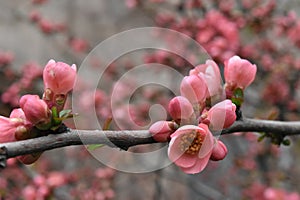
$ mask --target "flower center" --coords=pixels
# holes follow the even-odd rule
[[[192,130],[191,132],[186,134],[181,137],[180,147],[181,151],[186,153],[189,154],[194,155],[199,152],[200,149],[202,145],[203,141],[204,138],[202,137],[201,136],[196,130]]]

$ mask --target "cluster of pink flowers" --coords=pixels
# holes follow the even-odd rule
[[[255,182],[245,190],[243,192],[246,198],[249,199],[268,200],[300,200],[300,196],[299,193],[295,192],[290,192],[284,189],[272,187],[269,186],[269,187],[258,182]]]
[[[40,136],[38,131],[55,130],[62,122],[62,120],[71,116],[70,111],[69,113],[64,111],[64,116],[61,112],[63,109],[66,101],[67,95],[73,88],[76,78],[76,66],[74,65],[70,66],[62,62],[56,62],[51,59],[45,67],[43,72],[44,88],[44,93],[42,99],[37,95],[26,94],[20,98],[19,103],[20,108],[17,108],[12,111],[9,117],[0,116],[0,143],[11,142]],[[19,160],[26,164],[30,164],[37,160],[40,154],[21,156],[20,155]]]
[[[212,132],[219,133],[222,129],[230,127],[236,121],[236,105],[230,100],[235,98],[235,93],[242,91],[253,82],[256,74],[256,65],[251,64],[250,62],[237,56],[234,56],[224,63],[224,68],[225,84],[223,88],[221,84],[221,77],[219,68],[215,62],[211,60],[207,60],[205,64],[200,64],[190,71],[189,76],[184,77],[181,83],[180,88],[181,96],[174,97],[169,103],[169,111],[172,121],[159,121],[150,126],[149,131],[155,140],[161,142],[165,142],[170,141],[169,146],[168,153],[170,160],[180,167],[186,173],[199,173],[205,168],[209,160],[219,161],[223,159],[227,154],[227,149],[224,143],[213,136]],[[212,102],[217,102],[215,105],[211,106]]]
[[[36,10],[32,10],[29,14],[29,19],[34,23],[36,23],[41,31],[46,34],[50,34],[58,32],[62,32],[65,31],[66,27],[65,24],[61,23],[54,22],[45,18],[42,17],[40,13]]]
[[[14,57],[13,53],[9,52],[1,52],[0,50],[0,67],[2,67],[9,64],[13,61]]]
[[[2,102],[7,103],[16,108],[19,104],[20,93],[27,90],[30,90],[33,85],[34,81],[42,76],[43,71],[40,66],[35,63],[31,62],[30,63],[26,63],[22,68],[21,73],[22,74],[20,78],[14,82],[7,88],[5,92],[2,93],[1,98]],[[13,72],[9,70],[10,71],[6,71],[6,77],[12,78],[12,79],[17,75]]]

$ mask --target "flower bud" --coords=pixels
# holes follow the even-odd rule
[[[11,142],[18,140],[17,136],[20,136],[28,138],[27,136],[32,126],[32,125],[23,118],[21,109],[14,109],[12,112],[11,117],[9,118],[2,116],[0,116],[0,143]]]
[[[11,120],[10,119],[6,117],[0,116],[0,143],[10,142],[15,141],[15,131],[19,124],[11,122]]]
[[[209,96],[212,96],[219,95],[221,92],[222,94],[221,79],[222,81],[220,71],[218,65],[212,60],[207,60],[205,64],[201,64],[195,67],[194,69],[190,70],[189,76],[190,75],[197,75],[203,78],[205,81],[208,88]]]
[[[223,160],[226,156],[228,151],[227,148],[223,142],[219,140],[217,140],[213,148],[212,153],[210,159],[211,160],[216,161]]]
[[[187,98],[192,104],[196,103],[200,104],[204,102],[207,96],[208,92],[207,86],[204,79],[202,77],[195,75],[191,75],[189,76],[185,76],[181,83],[180,88],[181,95]]]
[[[76,65],[74,64],[71,66],[65,63],[61,62],[55,62],[54,60],[50,60],[45,67],[43,73],[43,77],[45,88],[43,89],[49,89],[55,94],[67,94],[71,89],[72,91],[76,78]]]
[[[174,132],[177,127],[177,124],[173,122],[167,121],[158,121],[151,125],[151,126],[149,129],[150,134],[151,134],[155,141],[160,142],[166,142],[170,139],[170,135]]]
[[[211,129],[212,130],[222,130],[223,128],[227,128],[233,124],[235,122],[236,118],[236,114],[235,112],[236,108],[235,104],[232,103],[231,100],[225,100],[221,102],[220,102],[212,107],[208,112],[207,114],[207,118],[209,121],[209,126]]]
[[[251,64],[248,60],[242,59],[238,56],[234,56],[229,59],[229,60],[224,62],[224,71],[225,81],[227,86],[225,87],[230,88],[231,92],[232,91],[237,88],[245,89],[247,87],[254,81],[257,69],[256,65],[255,64]]]
[[[48,126],[51,122],[51,113],[47,105],[44,101],[40,99],[38,95],[25,95],[21,97],[20,102],[20,106],[24,112],[25,115],[27,120],[31,122],[32,124],[37,125],[38,128],[47,129]]]
[[[192,119],[194,112],[192,104],[186,98],[182,96],[175,96],[169,103],[169,113],[172,118],[178,123],[179,123],[182,121],[180,120],[189,121]]]
[[[29,165],[35,162],[40,157],[42,153],[33,153],[35,154],[31,154],[20,156],[17,157],[19,161],[23,163],[24,164]]]

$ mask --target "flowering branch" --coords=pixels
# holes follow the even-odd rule
[[[65,128],[62,133],[52,134],[46,136],[14,142],[4,143],[0,145],[1,151],[0,150],[1,166],[6,166],[3,163],[6,159],[23,155],[35,153],[67,146],[89,144],[104,144],[113,147],[117,147],[126,150],[130,147],[136,145],[156,143],[156,142],[152,137],[148,130],[134,130],[114,131],[92,130],[78,130]],[[289,122],[265,120],[242,118],[244,119],[237,121],[230,127],[222,131],[222,134],[228,134],[236,132],[270,132],[282,138],[287,135],[295,135],[300,134],[300,122]]]

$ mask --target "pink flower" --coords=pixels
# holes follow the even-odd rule
[[[256,65],[255,64],[251,64],[248,60],[242,59],[238,56],[233,56],[228,60],[224,62],[225,66],[224,67],[224,74],[227,87],[231,88],[232,91],[237,88],[245,89],[247,87],[254,81],[257,69]]]
[[[51,113],[45,101],[41,100],[38,95],[25,95],[21,97],[20,102],[20,106],[24,112],[25,115],[27,120],[31,122],[33,124],[38,126],[38,128],[43,125],[47,126],[50,122],[51,124]]]
[[[231,100],[225,100],[221,102],[220,102],[215,105],[209,110],[207,114],[207,118],[209,121],[209,127],[213,130],[222,130],[223,128],[227,128],[231,126],[235,121],[236,120],[236,116],[235,112],[236,108],[235,104],[232,103]]]
[[[216,161],[223,160],[226,156],[228,151],[227,148],[223,142],[219,140],[216,140],[216,142],[213,148],[212,153],[210,159],[211,160]]]
[[[189,121],[191,120],[194,113],[193,107],[191,103],[185,97],[181,96],[176,96],[170,101],[169,106],[169,113],[172,118],[178,123],[182,122],[182,120],[185,121]]]
[[[208,92],[207,86],[205,80],[201,77],[196,75],[192,75],[190,76],[185,76],[181,83],[180,88],[181,95],[187,98],[192,104],[196,103],[200,103],[198,104],[204,103],[207,96]]]
[[[166,142],[170,139],[170,135],[175,131],[177,125],[176,124],[176,123],[168,121],[158,121],[151,125],[151,126],[149,129],[149,131],[153,138],[158,142]]]
[[[222,92],[221,81],[221,77],[219,68],[217,64],[212,60],[207,60],[205,64],[202,64],[197,66],[193,69],[191,70],[189,74],[192,75],[198,75],[202,77],[205,81],[208,88],[209,94],[209,96],[214,96],[221,93]]]
[[[16,141],[16,136],[21,136],[25,137],[32,126],[29,122],[26,121],[23,111],[20,109],[14,109],[11,114],[9,118],[2,116],[0,116],[0,143],[11,142]]]
[[[18,126],[22,124],[22,120],[13,120],[9,118],[1,116],[0,117],[0,143],[11,142],[16,140],[15,137],[15,132]]]
[[[46,89],[44,90],[49,89],[55,94],[62,94],[66,95],[68,92],[72,90],[76,79],[76,65],[74,64],[71,66],[65,63],[61,62],[55,62],[54,60],[50,60],[45,67],[43,73],[43,77],[45,88]]]
[[[201,124],[198,126],[190,125],[186,125],[181,127],[174,132],[171,136],[171,140],[169,144],[168,153],[170,160],[180,167],[185,173],[192,174],[201,172],[205,168],[212,153],[214,143],[214,139],[212,134],[208,128],[206,124]]]

